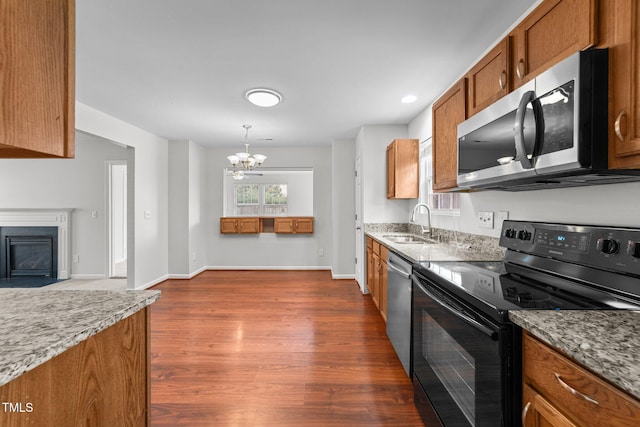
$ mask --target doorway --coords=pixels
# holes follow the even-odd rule
[[[108,276],[112,279],[119,279],[127,277],[128,260],[127,253],[127,165],[125,161],[107,161],[108,204],[107,208],[108,220],[108,246],[107,250],[108,256]]]

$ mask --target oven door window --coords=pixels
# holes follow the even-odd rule
[[[471,425],[475,425],[475,372],[476,362],[474,357],[468,352],[444,329],[425,311],[423,315],[423,322],[425,326],[423,330],[423,356],[440,382],[460,409]]]
[[[417,291],[414,295],[414,373],[427,395],[443,424],[447,426],[503,426],[503,382],[507,380],[503,370],[497,329],[491,335],[487,329],[482,330],[462,319],[424,293]]]

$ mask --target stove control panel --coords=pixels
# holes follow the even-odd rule
[[[505,220],[503,226],[500,241],[501,246],[511,250],[572,262],[636,274],[640,276],[640,229],[560,224]]]

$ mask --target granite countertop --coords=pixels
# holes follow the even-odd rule
[[[436,241],[432,240],[427,243],[395,243],[384,237],[387,236],[405,236],[411,234],[407,232],[387,231],[366,231],[365,234],[376,240],[391,250],[405,257],[413,262],[430,261],[499,261],[504,258],[504,252],[496,249],[490,245],[483,245],[482,241],[475,243],[466,243],[461,245],[450,241]]]
[[[160,291],[119,291],[20,289],[0,289],[0,335],[2,339],[0,346],[0,386],[5,384],[103,330],[155,302],[160,296]]]
[[[546,343],[562,352],[611,383],[640,399],[640,311],[575,310],[538,311],[521,310],[509,312],[509,318],[518,325]]]

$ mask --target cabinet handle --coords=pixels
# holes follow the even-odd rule
[[[581,393],[570,386],[565,382],[564,381],[558,373],[554,373],[556,379],[560,384],[563,388],[572,394],[585,400],[596,405],[600,405],[598,401],[582,393]]]
[[[506,87],[506,81],[507,75],[505,70],[504,70],[500,73],[499,80],[499,85],[502,90],[504,90]]]
[[[615,121],[614,126],[615,133],[620,142],[624,142],[625,141],[625,137],[622,133],[621,125],[621,121],[624,116],[626,116],[626,112],[622,109],[618,114]]]
[[[524,66],[525,64],[523,59],[520,59],[517,64],[516,69],[516,73],[518,78],[521,80],[524,78]]]
[[[526,421],[527,415],[531,405],[531,402],[527,402],[522,411],[522,413],[521,418],[523,427],[526,425]]]

